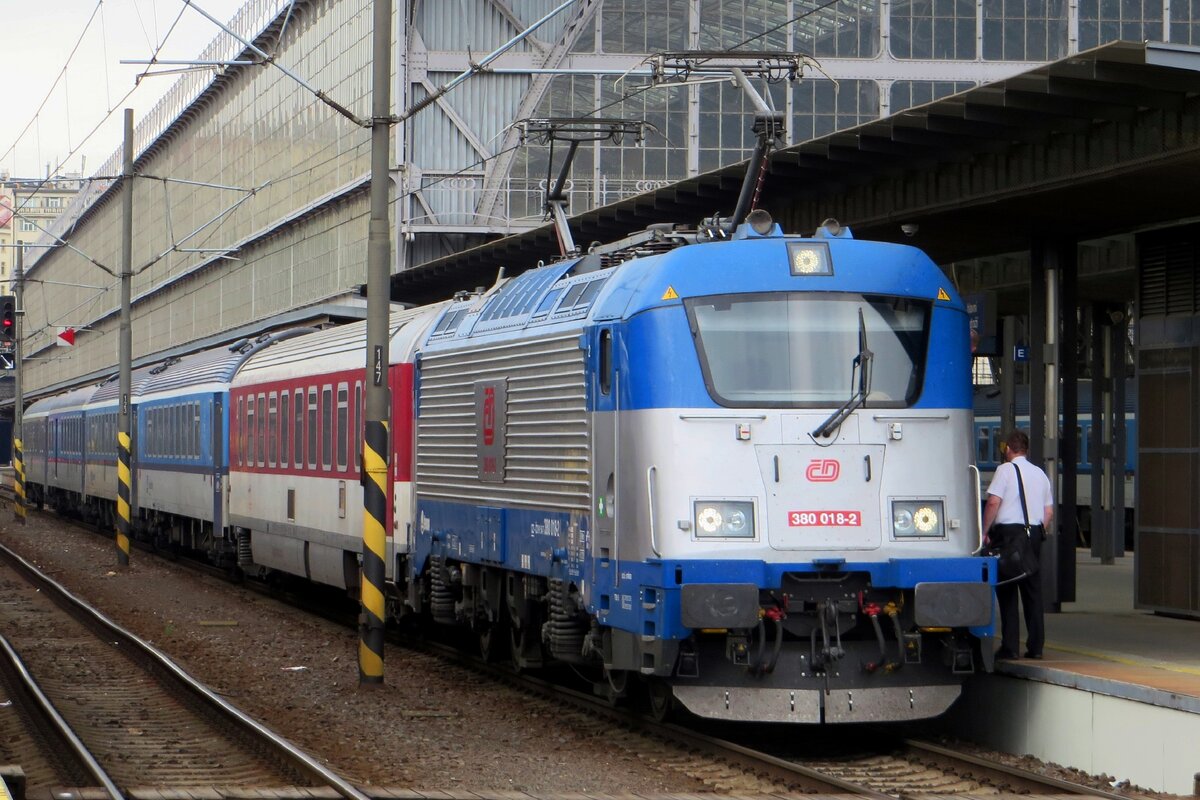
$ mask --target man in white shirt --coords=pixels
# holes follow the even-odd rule
[[[1041,546],[1054,516],[1054,503],[1050,481],[1041,469],[1026,459],[1030,440],[1025,432],[1016,430],[1007,437],[1004,463],[998,467],[988,488],[988,498],[984,512],[983,525],[990,543],[1003,551],[1007,542],[1012,543],[1010,537],[1027,536],[1034,563],[1024,576],[997,585],[996,594],[1000,609],[1002,641],[996,658],[1017,658],[1019,639],[1018,596],[1023,609],[1027,632],[1025,658],[1042,659],[1044,639],[1043,603],[1039,571]],[[1022,510],[1022,488],[1025,502]]]

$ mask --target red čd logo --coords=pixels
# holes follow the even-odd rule
[[[489,386],[484,388],[483,425],[484,446],[489,446],[493,445],[495,436],[495,391],[494,387]]]
[[[840,474],[840,465],[838,461],[833,459],[812,459],[806,471],[806,476],[809,481],[814,482],[832,482],[837,480]]]

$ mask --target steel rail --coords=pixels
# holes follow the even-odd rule
[[[0,634],[0,646],[5,658],[5,667],[18,682],[19,688],[28,697],[35,709],[60,741],[65,744],[71,755],[104,789],[112,800],[124,800],[124,796],[113,780],[44,693],[17,652],[6,637]]]
[[[185,671],[160,650],[136,636],[75,596],[63,586],[41,572],[33,565],[6,546],[0,545],[0,557],[30,582],[46,593],[58,604],[86,624],[100,627],[106,634],[115,637],[123,647],[128,647],[154,662],[162,670],[206,705],[273,750],[275,754],[300,772],[330,787],[347,800],[370,800],[369,796],[330,770],[290,742],[247,715],[220,697]]]

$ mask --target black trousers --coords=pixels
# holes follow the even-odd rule
[[[1039,525],[1031,528],[1030,543],[1034,557],[1039,566],[1038,572],[1014,582],[997,586],[996,592],[1001,618],[1001,648],[1015,654],[1020,654],[1020,627],[1018,613],[1018,596],[1023,610],[1027,632],[1026,651],[1032,655],[1042,655],[1044,643],[1044,615],[1040,566],[1040,552],[1045,536],[1043,527]],[[998,544],[1003,536],[1026,536],[1024,524],[994,525],[988,536]]]

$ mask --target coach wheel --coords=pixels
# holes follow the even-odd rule
[[[650,715],[655,721],[662,722],[670,718],[674,709],[674,701],[672,689],[668,683],[660,678],[649,678],[646,683],[647,691],[648,708]]]

